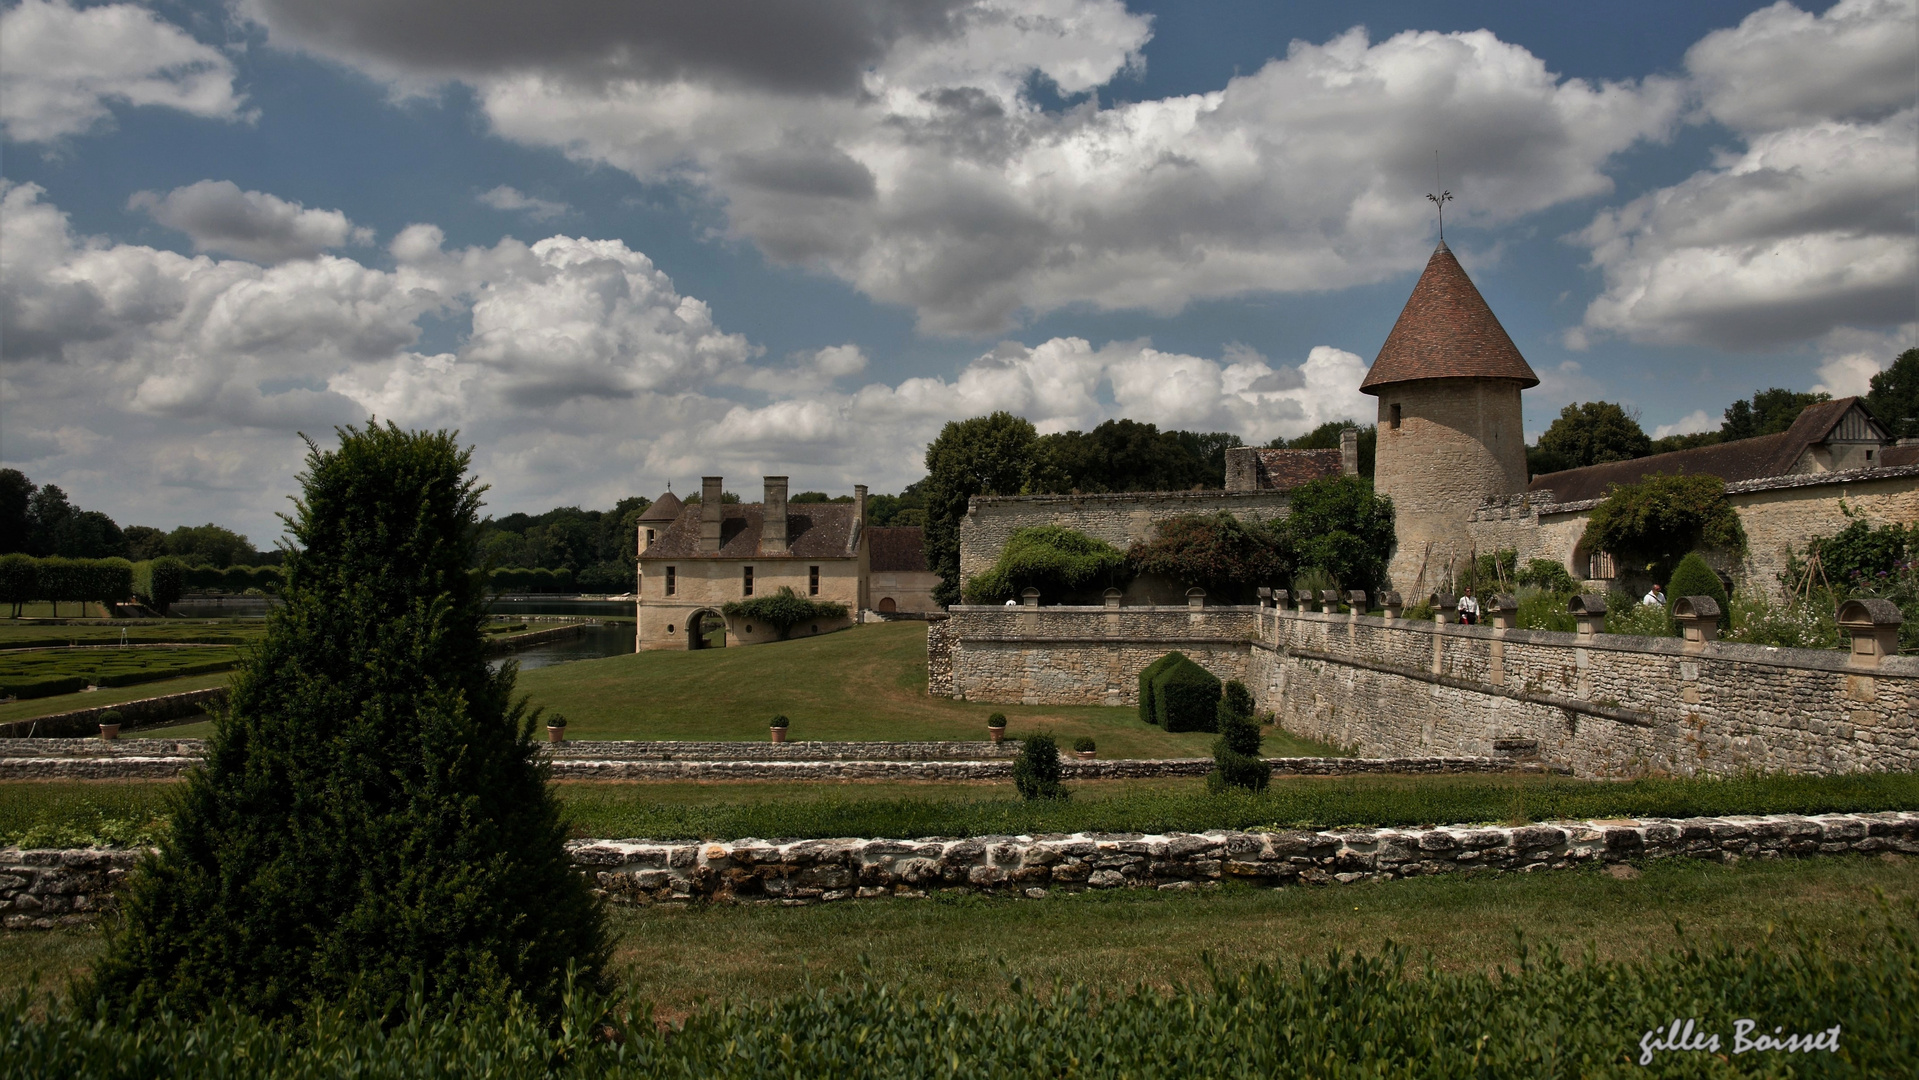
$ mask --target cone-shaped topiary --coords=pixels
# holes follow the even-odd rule
[[[1717,602],[1722,612],[1730,612],[1730,602],[1722,581],[1701,555],[1695,551],[1684,556],[1675,569],[1666,589],[1668,605],[1675,603],[1683,596],[1709,596]]]
[[[1174,651],[1164,655],[1146,666],[1140,673],[1138,680],[1139,716],[1145,722],[1151,724],[1159,724],[1158,712],[1154,694],[1154,683],[1158,676],[1169,667],[1187,659],[1182,652]]]
[[[119,925],[86,993],[101,1004],[133,1011],[202,1013],[220,1002],[259,1016],[288,1016],[315,1000],[349,1000],[388,1016],[400,1009],[416,976],[429,1001],[503,999],[517,991],[542,1012],[557,1010],[570,966],[587,989],[600,984],[608,947],[601,912],[564,848],[565,826],[530,737],[538,716],[513,699],[515,669],[489,672],[482,649],[486,602],[471,559],[480,489],[466,474],[470,457],[450,433],[412,433],[371,425],[341,430],[339,449],[323,452],[311,444],[290,531],[284,607],[270,616],[266,638],[235,674],[229,707],[215,721],[204,765],[190,775],[158,854],[135,874]]]
[[[1050,733],[1040,733],[1028,736],[1023,740],[1021,752],[1013,765],[1013,778],[1018,792],[1025,799],[1066,799],[1068,794],[1061,784],[1062,770],[1057,742]]]
[[[1253,695],[1243,682],[1236,680],[1229,680],[1224,683],[1222,705],[1231,710],[1233,714],[1242,717],[1252,717],[1255,705]]]
[[[1222,699],[1218,708],[1220,738],[1216,740],[1213,749],[1216,767],[1208,777],[1209,790],[1217,791],[1228,785],[1254,791],[1263,790],[1270,782],[1271,767],[1259,757],[1263,737],[1258,723],[1249,716],[1240,714],[1230,707],[1228,700]]]

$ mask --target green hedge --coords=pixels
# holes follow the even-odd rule
[[[1216,711],[1222,695],[1222,685],[1219,679],[1182,654],[1171,654],[1179,656],[1179,660],[1168,666],[1155,677],[1153,687],[1155,712],[1159,725],[1168,732],[1200,731],[1217,731]]]
[[[496,594],[521,594],[570,593],[575,591],[573,572],[565,569],[509,567],[492,570],[488,575],[488,584],[490,591]]]
[[[168,667],[108,673],[95,676],[94,685],[105,688],[122,687],[156,681],[222,672],[233,669],[238,663],[238,658]]]
[[[1160,723],[1155,697],[1154,680],[1167,669],[1180,661],[1187,659],[1181,652],[1175,651],[1164,655],[1143,668],[1138,678],[1139,717],[1148,724]]]
[[[123,558],[79,559],[56,557],[37,559],[15,553],[0,557],[0,601],[15,606],[33,602],[84,602],[123,603],[133,596],[134,565]]]
[[[90,680],[84,676],[49,674],[28,675],[0,677],[0,696],[27,699],[46,697],[79,692],[87,686]]]

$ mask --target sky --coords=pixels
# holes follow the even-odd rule
[[[1715,428],[1726,404],[1769,385],[1853,395],[1919,334],[1919,0],[1792,2],[1126,3],[1121,0],[713,0],[699,4],[581,0],[166,0],[149,4],[22,0],[0,6],[0,461],[127,525],[226,524],[271,543],[311,439],[366,419],[462,432],[494,515],[692,489],[712,473],[751,498],[761,474],[788,474],[795,489],[895,491],[923,475],[923,449],[946,422],[1005,408],[1055,432],[1121,417],[1266,441],[1341,419],[1372,421],[1376,403],[1356,391],[1439,236],[1430,193],[1447,192],[1445,236],[1543,382],[1524,396],[1532,436],[1575,401],[1620,401],[1655,435]]]

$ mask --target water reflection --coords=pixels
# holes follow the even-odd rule
[[[489,666],[496,670],[507,659],[517,660],[522,671],[550,666],[571,661],[629,654],[635,652],[635,629],[632,623],[595,623],[584,624],[580,635],[557,640],[538,643],[488,660]],[[529,624],[529,630],[543,628],[541,623]]]

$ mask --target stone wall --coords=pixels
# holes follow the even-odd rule
[[[1222,679],[1247,679],[1248,645],[1258,632],[1259,608],[1247,606],[1006,607],[955,605],[937,647],[929,634],[929,690],[950,683],[950,696],[967,700],[1019,704],[1137,704],[1137,673],[1152,661],[1173,650],[1181,651]]]
[[[1394,501],[1397,542],[1388,570],[1392,582],[1406,593],[1431,591],[1449,567],[1471,558],[1470,511],[1483,496],[1508,494],[1525,489],[1527,479],[1520,383],[1509,379],[1433,378],[1378,386],[1378,440],[1374,481],[1378,493]],[[1399,408],[1401,421],[1395,427],[1391,414]]]
[[[1569,767],[1579,776],[1633,776],[1651,773],[1730,775],[1752,770],[1822,773],[1912,769],[1919,764],[1919,657],[1889,657],[1875,669],[1852,666],[1845,652],[1784,649],[1714,642],[1692,651],[1678,639],[1569,634],[1305,613],[1267,613],[1262,644],[1253,650],[1251,686],[1258,701],[1292,733],[1354,748],[1365,756],[1488,755],[1502,745],[1530,745],[1542,761]]]
[[[121,712],[123,728],[155,723],[201,714],[208,708],[224,702],[228,694],[227,688],[223,686],[58,713],[27,720],[0,723],[0,740],[39,737],[57,738],[97,734],[100,714],[110,710]]]
[[[962,582],[991,567],[1012,533],[1021,528],[1050,524],[1078,531],[1107,542],[1124,551],[1134,543],[1152,540],[1160,523],[1177,516],[1226,512],[1246,521],[1265,521],[1284,517],[1290,504],[1287,493],[1274,491],[1195,491],[1031,496],[977,496],[972,499],[960,529],[960,569]]]
[[[1850,853],[1919,854],[1919,812],[1560,822],[1508,827],[1447,826],[1413,829],[984,837],[965,839],[838,839],[789,841],[675,842],[580,840],[567,845],[575,862],[613,903],[768,902],[793,905],[861,898],[978,892],[1041,898],[1050,892],[1121,888],[1196,889],[1232,880],[1259,886],[1328,885],[1449,873],[1531,871],[1668,858],[1720,861]],[[84,925],[114,906],[114,893],[143,853],[136,851],[0,849],[0,924],[13,931]]]

